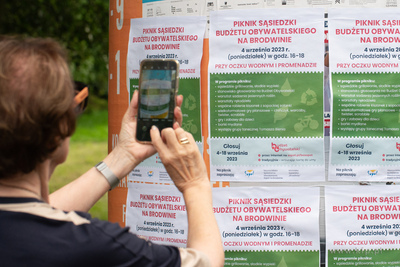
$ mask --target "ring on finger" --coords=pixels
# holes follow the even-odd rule
[[[179,142],[181,145],[188,144],[190,143],[187,137],[182,137],[184,138],[179,139]]]

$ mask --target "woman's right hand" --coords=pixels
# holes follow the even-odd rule
[[[179,191],[184,192],[190,187],[195,187],[205,182],[209,183],[208,175],[203,158],[192,135],[181,128],[174,129],[170,128],[163,129],[161,133],[157,127],[152,127],[150,132],[153,145],[157,151],[166,169]]]
[[[187,212],[188,226],[187,247],[203,252],[208,259],[204,266],[221,267],[224,265],[224,254],[220,232],[214,215],[212,201],[212,190],[204,160],[192,135],[181,128],[174,129],[170,128],[162,129],[161,135],[157,128],[153,127],[150,132],[153,145],[157,151],[168,173],[178,189],[183,195]]]

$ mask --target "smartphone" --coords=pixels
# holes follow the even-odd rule
[[[176,97],[178,89],[179,75],[179,64],[176,60],[150,59],[146,59],[141,62],[139,80],[139,103],[137,121],[136,139],[140,142],[147,143],[151,143],[150,130],[153,125],[156,125],[160,131],[165,128],[173,126],[174,120],[174,111],[176,103]]]

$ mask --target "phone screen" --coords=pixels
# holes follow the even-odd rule
[[[178,77],[178,66],[176,61],[152,60],[145,60],[141,65],[140,79],[139,84],[139,105],[138,116],[137,139],[140,141],[150,142],[150,134],[149,132],[152,125],[156,125],[161,130],[167,127],[172,127],[174,119],[175,98],[177,89]]]

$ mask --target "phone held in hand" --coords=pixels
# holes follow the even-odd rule
[[[165,128],[173,126],[174,120],[174,111],[176,104],[176,95],[178,90],[179,74],[179,63],[175,60],[151,59],[146,59],[141,62],[140,68],[139,85],[139,103],[137,120],[136,139],[140,142],[147,143],[151,143],[150,130],[153,125],[156,125],[160,131]]]

